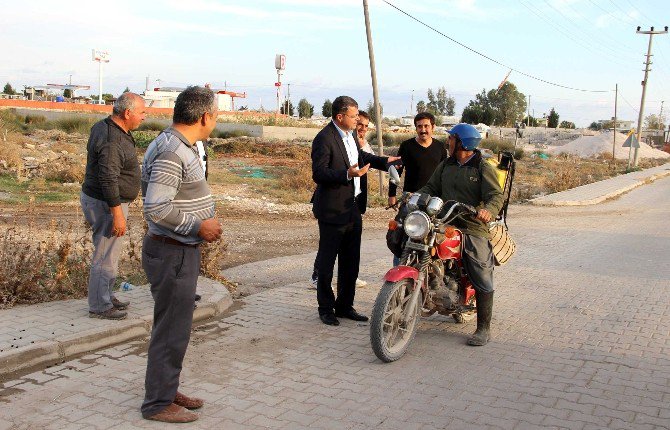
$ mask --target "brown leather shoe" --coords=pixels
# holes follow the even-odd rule
[[[199,418],[198,415],[172,402],[168,407],[164,409],[160,412],[146,419],[169,423],[186,423],[195,421]]]
[[[204,404],[204,400],[197,398],[193,397],[189,397],[179,392],[178,391],[173,401],[174,404],[178,405],[190,410],[197,409],[201,408]]]

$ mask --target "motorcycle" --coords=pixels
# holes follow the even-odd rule
[[[400,215],[389,223],[389,232],[406,233],[400,260],[400,265],[389,270],[384,277],[385,282],[375,301],[370,320],[370,334],[372,347],[377,357],[384,362],[392,362],[402,357],[415,336],[420,316],[429,316],[435,313],[452,317],[458,324],[472,320],[476,315],[475,292],[463,262],[463,233],[452,224],[459,217],[476,216],[477,210],[472,206],[454,201],[443,202],[440,198],[418,193],[411,194],[405,193],[400,199]]]

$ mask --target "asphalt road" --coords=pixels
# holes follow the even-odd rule
[[[305,283],[314,254],[274,259],[229,270],[227,274],[239,282],[255,282],[270,287],[247,298],[219,320],[195,328],[186,358],[181,391],[207,399],[198,421],[188,428],[237,429],[278,428],[370,429],[497,428],[643,429],[670,428],[670,235],[667,225],[670,213],[670,177],[639,188],[616,200],[595,206],[550,208],[518,206],[511,209],[510,226],[519,250],[509,264],[497,270],[492,343],[482,348],[467,347],[465,341],[475,324],[456,325],[450,318],[436,316],[423,320],[409,352],[398,362],[383,365],[370,350],[368,326],[345,320],[340,327],[325,327],[317,318],[315,293]],[[9,382],[0,387],[1,428],[164,428],[159,424],[142,420],[138,408],[142,401],[147,339],[101,351]],[[356,309],[368,314],[391,258],[382,239],[369,235],[363,246],[362,276],[370,285],[357,291]]]

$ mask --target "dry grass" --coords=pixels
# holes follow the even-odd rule
[[[43,175],[46,180],[64,183],[82,183],[85,175],[85,166],[77,164],[60,165],[56,164],[50,164],[45,167]]]
[[[90,256],[90,240],[84,235],[63,234],[53,221],[48,226],[46,235],[40,242],[34,239],[33,232],[11,226],[2,232],[0,255],[0,308],[10,307],[16,304],[28,304],[70,298],[79,298],[85,296],[87,287],[88,263]]]

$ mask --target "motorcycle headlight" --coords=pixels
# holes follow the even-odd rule
[[[407,216],[403,224],[406,234],[411,238],[417,240],[424,239],[428,234],[430,230],[430,220],[426,214],[420,211],[414,211]]]

